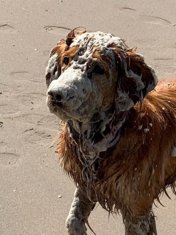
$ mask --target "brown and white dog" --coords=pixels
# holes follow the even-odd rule
[[[64,122],[57,151],[58,151],[61,164],[64,169],[74,180],[77,187],[67,221],[68,235],[85,235],[89,215],[97,201],[104,208],[110,212],[121,211],[125,227],[125,235],[148,235],[157,234],[152,207],[154,200],[159,198],[160,192],[166,192],[166,188],[170,186],[175,194],[176,178],[176,80],[161,82],[157,85],[157,81],[154,71],[145,63],[144,58],[133,49],[128,48],[123,40],[108,33],[98,32],[87,32],[83,29],[77,28],[68,33],[66,40],[61,40],[51,52],[46,72],[46,82],[48,87],[47,96],[47,103],[50,111],[58,116]]]

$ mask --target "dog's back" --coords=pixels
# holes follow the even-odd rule
[[[168,81],[164,80],[165,81],[160,81],[158,85],[155,90],[148,94],[148,95],[144,101],[144,106],[149,107],[149,116],[153,119],[154,125],[152,124],[153,129],[154,133],[153,133],[155,141],[158,143],[158,148],[155,146],[158,151],[158,162],[162,162],[161,170],[163,170],[163,175],[165,186],[169,184],[173,184],[176,179],[176,150],[175,152],[176,144],[176,81],[172,80]]]
[[[176,155],[175,151],[176,141],[176,82],[162,82],[158,84],[157,88],[146,96],[142,103],[138,103],[131,112],[125,126],[124,131],[119,142],[116,146],[111,156],[105,160],[103,168],[104,176],[106,183],[104,190],[101,184],[101,189],[105,194],[108,190],[111,197],[111,201],[115,201],[117,198],[125,204],[130,211],[136,215],[143,214],[152,203],[154,199],[159,199],[158,196],[161,191],[165,191],[168,185],[170,185],[175,193],[176,167]]]

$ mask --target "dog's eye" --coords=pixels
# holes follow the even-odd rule
[[[68,65],[70,60],[69,57],[64,57],[63,59],[63,63],[66,65]]]
[[[92,71],[92,73],[97,73],[95,74],[103,75],[105,71],[104,72],[104,67],[103,69],[100,65],[96,64]]]

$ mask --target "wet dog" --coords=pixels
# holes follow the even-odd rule
[[[77,28],[69,32],[66,39],[59,41],[56,47],[52,49],[46,72],[46,82],[48,87],[47,96],[47,103],[50,111],[56,115],[64,122],[57,149],[61,164],[64,169],[74,180],[77,187],[66,224],[70,235],[85,235],[89,215],[97,202],[104,208],[110,212],[121,212],[125,226],[125,235],[148,235],[157,234],[154,216],[152,210],[153,200],[158,199],[161,192],[166,192],[166,188],[170,186],[175,194],[176,166],[176,80],[161,82],[157,84],[157,80],[154,70],[145,63],[143,56],[137,53],[135,49],[130,49],[123,40],[108,33],[98,32],[87,32],[83,29]]]

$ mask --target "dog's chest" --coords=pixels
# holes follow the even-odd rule
[[[78,123],[68,122],[68,129],[70,137],[76,146],[76,154],[82,168],[82,176],[84,181],[88,183],[96,180],[98,176],[101,165],[102,160],[106,157],[106,153],[116,145],[120,138],[121,134],[121,129],[126,118],[125,113],[118,117],[113,113],[104,114],[101,114],[101,118],[97,119],[94,117],[90,123],[84,124],[78,126]]]

